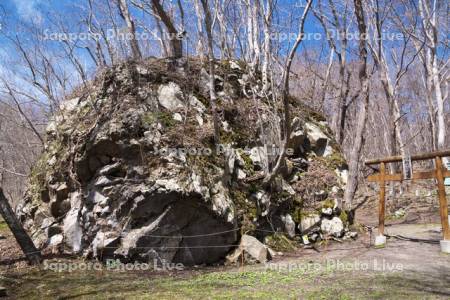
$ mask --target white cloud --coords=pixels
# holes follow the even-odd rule
[[[12,0],[15,5],[18,14],[24,21],[28,21],[41,22],[42,18],[42,15],[38,7],[42,0]]]

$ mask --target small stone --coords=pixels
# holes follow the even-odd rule
[[[121,164],[120,162],[116,162],[116,163],[102,167],[99,171],[99,174],[102,175],[109,175],[121,169]]]
[[[241,67],[234,61],[230,60],[230,68],[233,69],[237,70],[241,70]]]
[[[110,200],[99,192],[95,191],[93,192],[91,192],[88,197],[88,200],[95,204],[99,204],[102,206],[108,202],[106,201]]]
[[[346,232],[343,239],[345,240],[348,239],[356,239],[358,235],[358,232],[354,232],[350,231],[348,232]]]
[[[308,236],[308,240],[312,242],[313,244],[314,242],[315,244],[316,240],[317,242],[320,236],[318,233],[315,232],[313,233]]]
[[[206,109],[205,105],[194,96],[190,96],[189,99],[189,103],[195,110],[201,114],[203,114],[206,110]]]
[[[245,179],[247,175],[246,174],[242,169],[237,169],[237,178],[240,180]]]
[[[395,215],[396,218],[401,218],[405,216],[406,212],[403,208],[398,209],[400,210],[395,211],[394,215]]]
[[[101,211],[101,214],[104,215],[110,214],[112,210],[111,209],[109,206],[104,207]]]
[[[171,82],[166,85],[161,85],[158,90],[158,100],[160,105],[166,109],[170,111],[174,111],[175,110],[184,108],[184,105],[181,100],[183,98],[183,94],[181,88],[176,84],[172,82]]]
[[[321,129],[319,126],[310,122],[306,122],[305,125],[306,130],[308,139],[309,139],[311,146],[315,153],[319,156],[325,156],[325,154],[329,155],[329,149],[327,149],[329,139]]]
[[[104,187],[110,185],[111,185],[112,181],[113,180],[108,179],[106,176],[102,176],[98,178],[97,179],[94,183],[94,186],[99,187]]]
[[[310,214],[312,215],[302,217],[299,227],[299,229],[303,232],[307,231],[320,222],[320,218],[319,216],[315,214]]]
[[[204,124],[203,118],[199,115],[196,116],[197,123],[201,126]]]
[[[136,68],[136,70],[138,73],[139,74],[145,76],[149,74],[149,73],[148,69],[147,69],[142,66],[138,65]]]
[[[183,118],[181,114],[180,113],[176,113],[174,114],[173,115],[173,119],[176,121],[182,122],[183,120]]]
[[[289,237],[291,238],[295,237],[295,223],[292,218],[291,215],[287,214],[286,215],[281,217],[283,222],[285,226],[285,230]]]
[[[339,193],[340,189],[338,186],[333,186],[331,190],[332,194],[336,194]]]
[[[63,236],[62,234],[58,234],[53,236],[49,239],[49,246],[53,247],[62,244],[63,240]]]
[[[302,238],[303,244],[307,245],[311,244],[310,243],[308,236],[309,235],[303,235]]]
[[[255,237],[247,235],[243,235],[238,249],[237,249],[231,254],[227,257],[227,261],[231,263],[235,263],[235,262],[239,261],[239,257],[245,253],[249,255],[250,257],[258,262],[263,263],[270,259],[270,254],[267,246],[263,244],[258,240]]]
[[[50,160],[48,161],[48,165],[51,166],[55,166],[57,162],[57,160],[56,156],[52,156]]]
[[[227,121],[223,121],[222,124],[222,126],[225,132],[231,132],[232,130],[228,122]]]
[[[262,147],[255,147],[250,150],[249,156],[253,164],[256,165],[262,166],[265,155],[265,149]]]
[[[2,235],[0,235],[0,240],[6,239],[6,237]]]
[[[329,208],[322,208],[321,212],[323,215],[330,216],[333,214],[333,209],[328,207]]]
[[[321,231],[325,234],[331,235],[335,237],[339,238],[343,235],[344,228],[342,220],[338,217],[335,217],[330,220],[326,219],[323,219],[321,225]]]

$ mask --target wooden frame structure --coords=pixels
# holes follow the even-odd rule
[[[430,171],[413,172],[411,180],[433,179],[437,180],[438,193],[440,208],[440,215],[444,240],[450,240],[450,234],[447,202],[444,181],[444,177],[450,177],[450,171],[445,168],[442,161],[442,157],[450,157],[450,149],[447,150],[420,154],[411,156],[411,161],[420,161],[434,159],[435,161],[435,169]],[[380,187],[379,198],[379,224],[378,231],[379,235],[383,236],[385,227],[385,201],[386,181],[403,181],[403,173],[389,174],[386,173],[386,164],[398,162],[402,162],[403,158],[402,156],[395,156],[385,158],[365,161],[365,165],[370,166],[375,165],[379,165],[379,173],[371,175],[367,178],[369,182],[378,182]]]

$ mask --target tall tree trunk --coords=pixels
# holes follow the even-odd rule
[[[349,157],[349,175],[344,197],[344,205],[347,210],[351,210],[354,196],[358,185],[359,163],[360,158],[364,141],[364,134],[367,118],[369,99],[369,79],[367,69],[367,56],[368,56],[366,39],[360,38],[366,36],[367,31],[366,26],[363,6],[360,0],[354,0],[354,6],[357,23],[360,36],[359,43],[360,71],[359,69],[360,88],[359,97],[361,101],[358,113],[355,137]]]
[[[40,264],[42,260],[41,254],[39,250],[38,251],[31,239],[26,232],[18,220],[13,211],[8,201],[4,195],[2,190],[0,187],[0,213],[2,217],[3,217],[25,255],[28,261],[31,265]]]

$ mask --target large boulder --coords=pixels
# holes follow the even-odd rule
[[[100,72],[86,91],[63,104],[60,110],[48,126],[44,152],[31,172],[29,189],[21,204],[17,208],[18,216],[38,246],[98,259],[116,258],[125,261],[147,261],[152,260],[182,263],[192,265],[215,263],[224,259],[237,243],[241,228],[263,240],[266,232],[275,229],[293,238],[301,221],[298,217],[306,192],[300,192],[295,185],[303,182],[301,176],[313,165],[311,151],[320,152],[329,139],[315,129],[320,125],[310,116],[304,117],[303,106],[294,104],[292,114],[297,118],[293,139],[297,151],[283,163],[283,170],[270,186],[263,186],[261,173],[273,166],[273,159],[278,155],[266,153],[275,146],[263,147],[265,139],[258,118],[254,118],[254,99],[245,97],[243,91],[250,93],[249,84],[251,80],[236,63],[216,66],[216,87],[221,98],[219,122],[222,145],[219,151],[214,143],[214,122],[209,105],[208,74],[199,62],[191,63],[189,70],[174,70],[172,61],[150,60],[139,62],[126,62]],[[266,261],[267,249],[249,235],[241,238],[240,249],[252,255],[257,261]],[[323,179],[328,182],[338,182],[334,169]],[[304,190],[313,194],[327,187],[308,187]],[[259,99],[260,106],[268,105],[266,99]],[[313,125],[302,126],[306,121]],[[307,146],[309,140],[314,149]],[[261,111],[272,109],[268,106]]]

